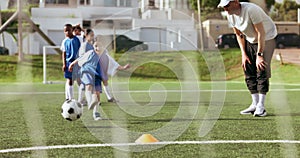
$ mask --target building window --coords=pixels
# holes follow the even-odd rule
[[[119,2],[119,6],[122,7],[131,7],[131,0],[118,0]]]
[[[88,21],[84,20],[83,23],[83,28],[90,28],[91,26],[91,21]]]
[[[90,0],[80,0],[80,5],[90,5]]]
[[[46,2],[45,0],[46,4],[68,4],[68,1],[70,0],[46,0]]]

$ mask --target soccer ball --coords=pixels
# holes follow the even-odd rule
[[[74,121],[80,118],[82,114],[83,110],[81,104],[79,103],[75,100],[68,100],[64,102],[62,106],[61,113],[63,117],[64,118],[69,121]]]

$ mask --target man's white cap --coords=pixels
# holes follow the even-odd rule
[[[229,5],[227,4],[231,1],[235,1],[233,0],[221,0],[218,6],[218,8],[221,8],[227,5]]]

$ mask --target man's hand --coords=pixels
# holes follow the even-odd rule
[[[257,56],[256,61],[256,66],[258,71],[263,71],[266,67],[267,63],[265,63],[264,58],[261,56]]]
[[[246,65],[247,63],[251,64],[251,62],[248,56],[246,55],[242,55],[242,65],[244,70],[246,71]]]

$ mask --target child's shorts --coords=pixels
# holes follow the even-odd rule
[[[101,81],[98,77],[95,77],[95,75],[93,75],[87,72],[83,72],[81,75],[81,82],[85,85],[90,85],[94,86],[95,90],[101,92],[102,92]]]
[[[79,68],[77,64],[74,65],[73,70],[71,73],[69,70],[69,65],[72,63],[69,62],[67,63],[66,64],[66,68],[64,73],[64,77],[68,79],[76,80],[78,77]]]

